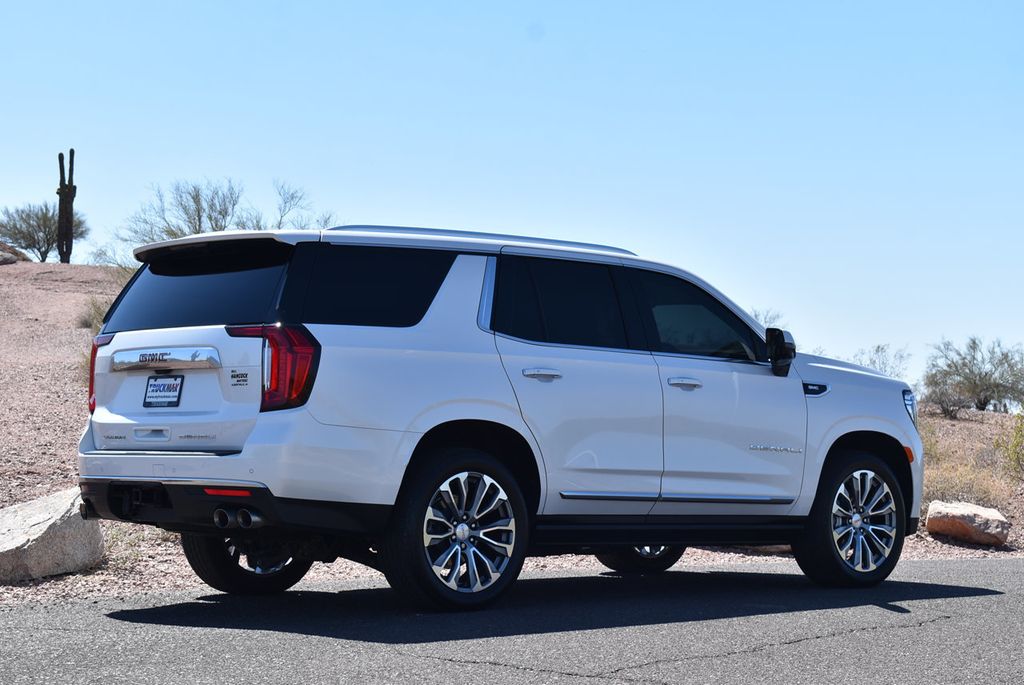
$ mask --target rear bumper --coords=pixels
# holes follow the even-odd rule
[[[392,507],[385,505],[320,501],[277,497],[262,483],[247,481],[172,479],[160,480],[84,477],[80,481],[83,503],[82,513],[87,517],[154,525],[171,531],[213,533],[222,531],[213,524],[213,514],[216,509],[237,510],[243,507],[260,515],[264,521],[264,528],[280,533],[294,532],[299,533],[348,534],[369,538],[378,537],[385,529]],[[244,490],[246,496],[224,496],[216,490]]]

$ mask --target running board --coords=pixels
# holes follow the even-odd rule
[[[589,515],[585,516],[540,516],[531,537],[531,544],[538,547],[555,546],[671,545],[788,544],[803,532],[807,518],[800,516],[709,516],[704,515],[682,516],[616,516]]]

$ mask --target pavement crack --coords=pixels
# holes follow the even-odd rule
[[[583,678],[609,679],[613,677],[601,673],[595,674],[515,664],[492,660],[470,659],[424,654],[397,649],[393,651],[403,656],[430,660],[458,665],[490,666],[511,669],[521,672],[545,675],[554,675]]]
[[[735,656],[757,653],[780,647],[795,645],[813,641],[829,639],[882,630],[892,630],[915,629],[931,624],[953,619],[951,615],[940,615],[911,623],[901,624],[890,624],[866,626],[785,640],[766,643],[740,649],[708,654],[702,654],[653,660],[645,663],[629,666],[625,666],[608,671],[601,672],[596,676],[605,678],[618,677],[622,673],[627,671],[668,664],[711,659],[729,658]]]

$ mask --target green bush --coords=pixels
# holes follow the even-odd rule
[[[1024,480],[1024,412],[1017,415],[1013,425],[1007,434],[996,439],[995,448],[1003,457],[1010,473],[1019,480]]]

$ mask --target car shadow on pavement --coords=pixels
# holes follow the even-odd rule
[[[179,627],[274,631],[377,643],[409,644],[699,621],[785,613],[874,606],[901,613],[913,613],[913,608],[896,604],[921,600],[990,596],[1003,593],[986,588],[890,580],[866,590],[820,588],[797,574],[675,571],[652,576],[622,577],[610,573],[598,576],[520,579],[504,598],[484,610],[460,613],[414,613],[388,588],[347,590],[342,592],[294,591],[270,597],[248,597],[217,594],[170,605],[112,611],[107,617],[118,621]]]

